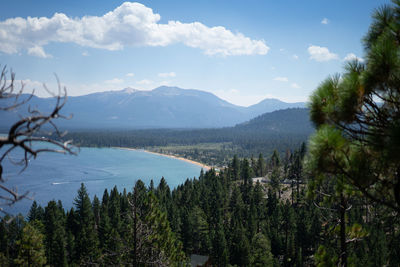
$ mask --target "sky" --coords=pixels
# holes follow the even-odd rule
[[[38,96],[49,96],[43,88],[44,82],[50,90],[57,92],[56,76],[67,89],[68,95],[77,96],[101,91],[120,90],[128,87],[141,90],[150,90],[163,85],[208,91],[234,104],[248,106],[267,98],[275,98],[288,102],[307,101],[309,96],[326,77],[341,72],[347,60],[355,59],[364,60],[362,40],[368,29],[374,9],[391,1],[375,0],[278,0],[206,0],[198,1],[158,0],[134,2],[111,0],[60,1],[48,0],[15,0],[4,2],[0,11],[0,64],[12,69],[16,74],[18,85],[24,82],[27,93],[33,89]]]

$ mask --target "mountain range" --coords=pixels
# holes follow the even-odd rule
[[[161,86],[150,91],[142,91],[129,88],[119,91],[108,91],[79,96],[68,97],[68,101],[61,113],[65,115],[73,114],[73,118],[69,120],[58,120],[57,125],[71,129],[135,129],[158,128],[212,128],[227,127],[242,123],[267,112],[289,108],[300,108],[305,107],[305,102],[288,103],[275,99],[266,99],[254,105],[247,107],[235,105],[220,98],[211,93],[199,90],[185,89],[174,87]],[[0,111],[0,127],[5,128],[18,119],[18,114],[26,115],[27,106],[25,109],[15,110],[11,112]],[[49,111],[55,102],[55,98],[41,98],[33,96],[28,105],[44,112]]]

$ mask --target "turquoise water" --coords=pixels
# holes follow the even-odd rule
[[[21,168],[7,161],[4,165],[5,176],[7,180],[3,185],[17,188],[19,193],[30,192],[30,196],[44,207],[49,200],[62,200],[64,208],[72,207],[74,198],[82,182],[86,185],[91,199],[95,194],[101,199],[105,188],[110,189],[116,185],[121,192],[125,187],[129,192],[139,178],[148,186],[153,178],[156,187],[163,176],[171,189],[182,183],[188,178],[198,177],[201,167],[191,163],[176,159],[140,151],[126,150],[115,148],[82,148],[77,156],[49,153],[42,153],[35,160],[31,160],[28,168],[24,172],[19,173]],[[33,201],[25,199],[15,204],[11,207],[5,207],[6,211],[14,214],[21,213],[26,215]],[[14,153],[11,159],[18,159],[18,153]]]

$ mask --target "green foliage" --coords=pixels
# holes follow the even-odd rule
[[[400,94],[398,88],[400,80],[400,45],[398,41],[400,37],[399,29],[400,5],[399,1],[394,1],[392,5],[383,6],[374,12],[372,24],[364,40],[366,62],[353,61],[348,63],[343,74],[330,77],[321,83],[311,96],[310,111],[311,119],[317,127],[317,131],[310,141],[310,150],[308,162],[308,169],[312,171],[313,175],[322,179],[325,174],[343,175],[346,181],[355,187],[371,200],[385,205],[398,212],[400,211],[400,157],[398,152],[400,148]]]
[[[320,246],[319,247],[317,252],[315,255],[315,262],[317,267],[332,267],[337,266],[336,261],[337,263],[337,256],[335,256],[332,252],[328,252],[324,246],[322,245]]]
[[[181,245],[174,234],[171,229],[165,213],[161,211],[160,207],[158,205],[158,201],[155,196],[155,195],[150,192],[147,198],[146,203],[148,213],[144,220],[144,221],[150,228],[151,233],[148,237],[148,241],[150,244],[150,246],[163,252],[163,253],[167,259],[167,262],[172,263],[180,262],[185,260],[185,256],[181,250]]]
[[[46,255],[48,263],[53,266],[67,266],[66,238],[64,223],[64,214],[63,210],[58,207],[55,201],[50,201],[45,209],[44,220],[46,252]]]
[[[262,267],[273,266],[273,256],[271,252],[271,247],[270,242],[267,238],[266,236],[261,233],[256,233],[258,234],[255,234],[252,240],[251,248],[251,252],[250,265],[253,266],[258,267]]]
[[[225,236],[222,226],[218,224],[214,237],[212,247],[211,255],[213,258],[213,262],[214,262],[219,266],[224,267],[222,266],[226,266],[229,261],[228,256],[229,258],[229,251],[227,246],[227,242]]]
[[[21,239],[16,242],[17,246],[17,250],[18,252],[17,257],[13,262],[19,266],[44,266],[46,263],[45,248],[43,243],[44,239],[44,235],[38,231],[35,227],[28,223],[22,230],[22,234]]]
[[[303,144],[298,150],[288,152],[284,159],[280,159],[279,153],[274,153],[265,162],[265,173],[269,179],[276,175],[276,186],[282,194],[278,194],[270,183],[251,183],[259,163],[255,160],[235,159],[217,174],[214,169],[200,173],[199,179],[187,179],[185,183],[171,190],[163,178],[158,186],[146,187],[142,181],[137,182],[132,192],[113,190],[105,190],[101,201],[95,197],[91,203],[84,185],[79,189],[75,202],[75,207],[65,213],[60,202],[50,201],[44,209],[43,215],[30,217],[28,224],[36,229],[33,238],[42,238],[41,250],[50,266],[75,266],[89,264],[104,266],[143,266],[152,264],[159,266],[183,266],[192,253],[209,256],[214,266],[337,266],[341,253],[341,237],[343,232],[347,248],[348,266],[398,266],[400,262],[399,248],[400,219],[384,206],[377,204],[372,205],[340,176],[332,176],[328,179],[314,179],[303,172],[302,159],[306,150]],[[3,265],[14,265],[14,260],[26,257],[18,255],[26,221],[21,217],[10,218],[6,216],[0,220],[0,257],[7,259]],[[318,190],[312,199],[305,197],[306,183],[314,185]],[[34,202],[30,215],[41,208]],[[293,184],[297,182],[298,187],[295,192]],[[291,194],[296,196],[296,202]]]
[[[86,188],[82,182],[80,189],[78,191],[78,195],[75,199],[74,203],[76,207],[76,213],[75,217],[77,224],[77,228],[75,246],[75,252],[77,259],[80,259],[80,263],[92,262],[96,261],[99,255],[98,246],[98,240],[97,233],[95,228],[95,224],[94,215],[90,199],[87,192]]]
[[[28,214],[28,220],[29,222],[37,220],[42,220],[44,215],[44,211],[42,207],[39,205],[38,205],[36,201],[33,201],[32,205]]]

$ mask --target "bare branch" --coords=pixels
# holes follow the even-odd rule
[[[60,114],[60,111],[66,103],[67,99],[67,92],[65,87],[62,87],[58,78],[55,74],[58,86],[58,94],[53,94],[44,83],[43,87],[55,100],[55,104],[50,112],[46,114],[35,108],[27,107],[28,115],[24,116],[20,115],[20,119],[10,126],[7,135],[0,137],[0,149],[4,147],[5,149],[0,156],[0,189],[5,195],[0,195],[0,206],[5,205],[11,205],[20,200],[28,197],[29,191],[19,195],[16,190],[11,189],[4,185],[5,181],[3,164],[6,157],[9,162],[15,165],[23,165],[21,172],[23,172],[28,166],[31,158],[36,158],[37,155],[43,152],[50,152],[77,155],[78,149],[72,145],[72,140],[61,140],[65,136],[66,132],[60,131],[54,121],[59,118],[64,119],[68,119],[68,117]],[[5,102],[0,102],[0,111],[5,112],[18,109],[33,98],[34,89],[26,98],[23,94],[26,85],[22,82],[19,90],[16,90],[15,83],[15,75],[11,70],[9,79],[7,79],[7,70],[4,65],[0,75],[0,101],[4,100]],[[20,160],[11,159],[10,153],[15,150],[22,151],[23,155]],[[43,130],[50,127],[51,131],[46,132],[45,136],[39,136],[45,132]],[[6,212],[1,207],[0,212]],[[25,99],[21,99],[23,95]]]

